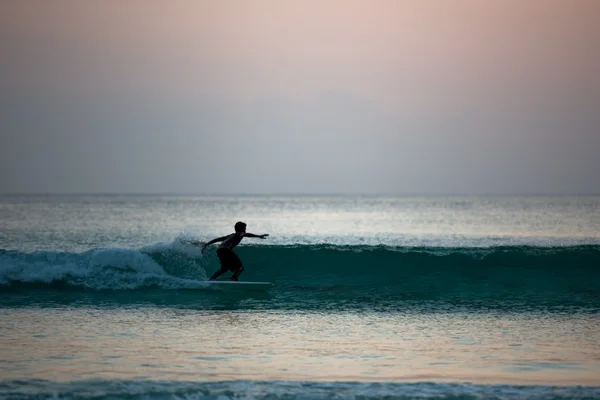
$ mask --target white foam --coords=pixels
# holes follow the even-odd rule
[[[112,248],[94,251],[89,264],[92,268],[96,267],[109,266],[113,268],[131,269],[141,273],[161,274],[165,274],[165,272],[161,266],[154,261],[151,257],[136,250],[131,249]]]
[[[205,258],[202,252],[202,246],[192,243],[198,241],[192,235],[180,234],[173,240],[169,242],[161,242],[145,246],[139,250],[145,253],[155,253],[167,251],[176,251],[185,255],[199,259]]]
[[[69,285],[95,289],[128,290],[151,286],[173,289],[198,287],[206,278],[205,270],[196,263],[196,257],[181,250],[186,244],[159,243],[140,250],[121,248],[94,249],[83,253],[39,252],[31,253],[9,252],[0,254],[0,284],[5,285],[12,282],[29,283],[44,283],[63,282]],[[165,257],[172,271],[168,272],[153,258],[153,254]],[[193,245],[192,254],[201,250]],[[192,279],[177,275],[187,273]],[[178,265],[178,258],[183,260]]]

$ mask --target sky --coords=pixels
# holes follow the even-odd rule
[[[372,0],[172,0],[83,1],[75,0],[8,0],[0,3],[0,193],[79,193],[318,194],[600,194],[600,2],[595,0]]]

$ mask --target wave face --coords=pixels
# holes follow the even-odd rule
[[[447,302],[494,305],[499,304],[522,304],[539,307],[580,306],[600,310],[600,246],[547,247],[436,248],[312,245],[293,245],[281,246],[249,245],[235,249],[246,267],[241,277],[243,281],[268,281],[276,283],[272,294],[278,301],[270,304],[305,303],[308,298],[318,307],[333,304],[338,306],[360,300],[360,304],[380,305],[411,301]],[[70,290],[131,292],[197,289],[207,289],[203,281],[218,268],[218,261],[212,248],[204,258],[198,248],[184,243],[156,244],[139,250],[119,248],[95,249],[80,253],[0,251],[0,288],[25,293],[32,290]]]

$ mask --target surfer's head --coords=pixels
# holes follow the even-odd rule
[[[240,221],[241,222],[237,222],[234,227],[235,228],[235,232],[239,233],[247,231],[246,230],[246,224]]]

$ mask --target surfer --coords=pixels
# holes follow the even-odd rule
[[[237,222],[234,227],[235,229],[235,233],[214,239],[204,244],[202,248],[202,253],[205,253],[207,246],[218,242],[222,242],[217,249],[217,255],[220,261],[221,268],[212,275],[209,280],[214,280],[229,270],[233,272],[232,281],[238,281],[238,277],[244,269],[244,266],[238,256],[233,252],[233,248],[239,244],[244,237],[265,239],[269,235],[267,234],[258,235],[246,232],[246,224],[242,222]]]

